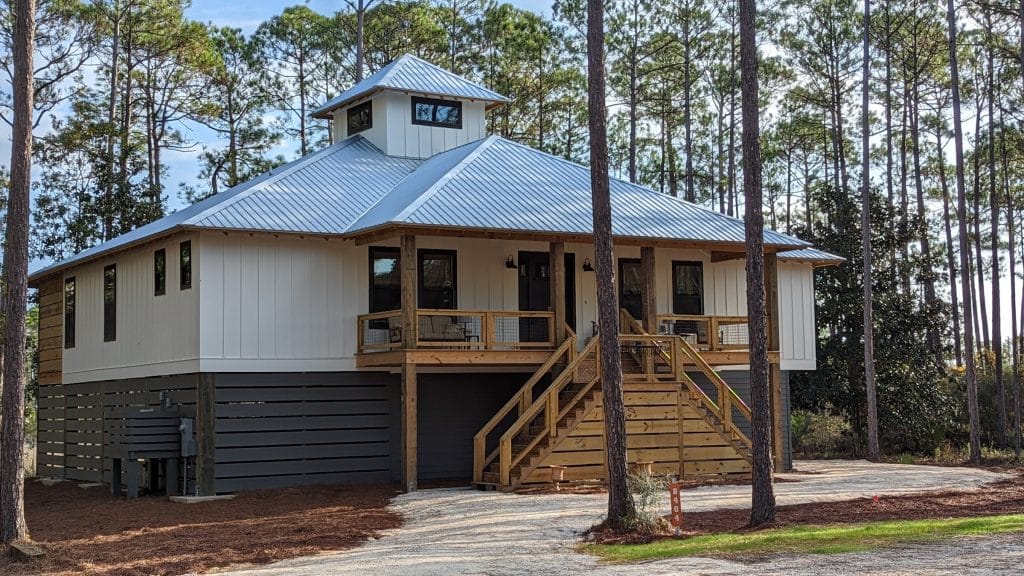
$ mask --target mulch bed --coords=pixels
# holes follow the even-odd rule
[[[775,527],[796,525],[843,524],[883,521],[975,517],[1024,513],[1024,469],[1014,469],[1016,477],[993,483],[974,491],[942,491],[903,496],[882,496],[877,499],[865,498],[843,501],[777,506]],[[749,531],[749,509],[736,509],[685,513],[683,537],[727,532],[738,533]],[[618,534],[605,530],[594,530],[587,534],[588,541],[605,544],[642,543],[673,537],[671,531],[665,527],[655,534]]]
[[[401,526],[402,517],[385,508],[397,491],[395,487],[378,485],[315,487],[245,492],[230,500],[193,504],[178,504],[159,497],[144,497],[133,500],[111,498],[105,486],[84,489],[70,481],[47,487],[36,481],[26,482],[26,513],[30,536],[48,552],[44,560],[18,565],[0,557],[0,574],[87,574],[113,576],[181,574],[240,564],[263,564],[292,557],[353,548],[387,530]]]

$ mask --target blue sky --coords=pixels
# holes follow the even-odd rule
[[[193,6],[187,11],[191,18],[202,21],[212,21],[221,26],[229,25],[251,31],[262,21],[280,12],[285,7],[303,2],[277,2],[269,0],[224,0],[220,1],[194,0]],[[550,16],[552,0],[507,0],[510,4]],[[348,7],[344,0],[309,0],[306,4],[313,10],[323,13],[330,13]]]

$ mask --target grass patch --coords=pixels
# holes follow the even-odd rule
[[[855,524],[817,526],[813,525],[792,526],[745,533],[725,533],[697,536],[681,540],[667,539],[639,545],[619,544],[609,545],[591,544],[583,546],[585,551],[608,561],[624,563],[690,556],[730,556],[747,554],[788,553],[832,554],[862,551],[908,543],[933,541],[959,536],[995,534],[1024,531],[1024,514],[966,518],[890,521]]]

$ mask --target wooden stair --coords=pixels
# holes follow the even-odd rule
[[[571,344],[561,346],[512,399],[481,430],[474,439],[474,483],[480,487],[513,490],[527,481],[538,482],[536,472],[601,403],[599,340],[595,338],[577,356],[573,334]],[[684,405],[697,415],[709,431],[721,438],[727,450],[735,451],[738,460],[752,461],[750,440],[735,424],[733,411],[749,419],[749,409],[716,372],[681,337],[670,335],[648,336],[626,312],[622,324],[631,332],[620,336],[624,343],[620,351],[624,377],[630,382],[651,384],[678,393],[677,417],[681,431],[683,414],[678,412]],[[706,394],[683,369],[682,357],[697,365],[717,389],[717,401]],[[556,370],[547,389],[538,395],[534,395],[534,389],[543,376]],[[517,421],[500,431],[497,427],[514,413]],[[499,433],[498,446],[488,452],[488,440]]]

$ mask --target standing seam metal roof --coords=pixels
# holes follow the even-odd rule
[[[401,224],[576,234],[592,234],[592,209],[590,187],[590,172],[588,168],[511,141],[493,136],[434,156],[399,184],[346,230],[351,233],[388,224]],[[610,183],[613,217],[613,234],[622,237],[657,238],[729,243],[744,243],[745,227],[742,220],[703,208],[640,186],[613,179]],[[765,229],[765,244],[777,246],[806,247],[808,242]]]
[[[503,103],[511,102],[509,98],[410,54],[405,54],[367,78],[348,89],[313,112],[314,117],[325,118],[329,112],[363,96],[382,89],[396,90]]]

